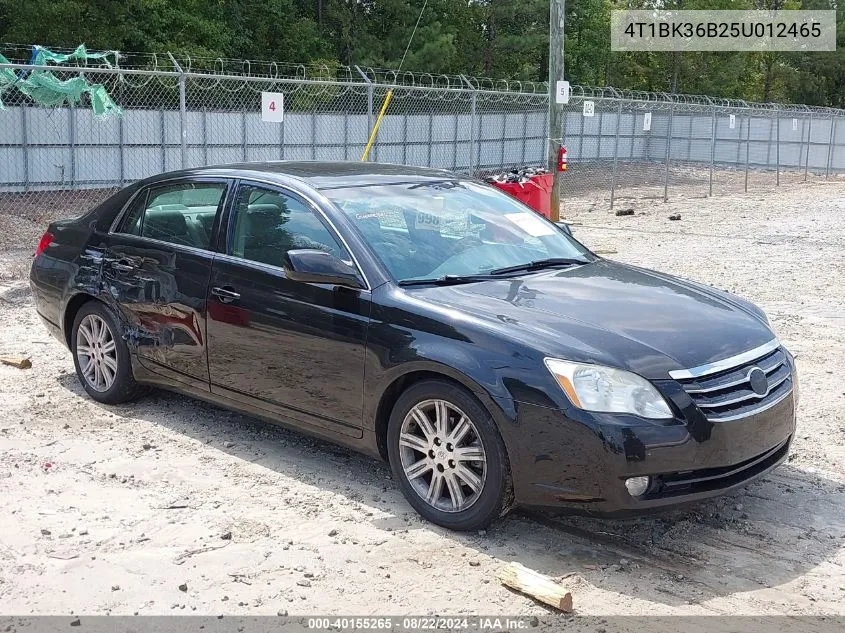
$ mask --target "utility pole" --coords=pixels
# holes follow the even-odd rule
[[[553,175],[553,183],[551,203],[550,218],[553,222],[558,222],[560,218],[560,212],[561,174],[557,171],[558,157],[558,150],[564,141],[561,137],[564,111],[561,105],[556,103],[555,95],[556,91],[556,81],[564,79],[564,40],[565,0],[550,0],[550,14],[548,86],[549,91],[548,130],[548,169]]]

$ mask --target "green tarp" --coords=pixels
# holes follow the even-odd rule
[[[94,116],[101,117],[123,114],[121,110],[114,102],[102,84],[90,84],[85,78],[81,69],[78,76],[63,81],[58,79],[52,72],[44,70],[34,70],[28,73],[22,72],[18,74],[10,69],[0,69],[0,98],[4,91],[13,86],[40,105],[47,106],[60,106],[65,104],[78,105],[84,93],[88,93]],[[73,53],[67,54],[55,53],[42,47],[34,47],[30,65],[45,66],[51,64],[63,64],[73,60],[101,60],[107,67],[112,68],[107,58],[114,53],[88,53],[82,44]],[[0,53],[0,63],[9,64],[8,60]],[[1,97],[0,109],[4,109]]]

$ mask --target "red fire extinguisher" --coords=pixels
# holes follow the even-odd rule
[[[567,170],[568,163],[567,154],[567,150],[565,146],[560,146],[558,154],[558,159],[557,172],[563,172]]]

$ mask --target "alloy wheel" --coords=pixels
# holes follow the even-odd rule
[[[466,510],[476,502],[484,488],[487,472],[487,460],[480,434],[472,420],[453,404],[439,399],[420,402],[409,411],[402,423],[399,440],[401,466],[412,488],[427,504],[443,512],[460,512]]]
[[[88,384],[98,392],[108,391],[114,383],[118,366],[116,344],[109,326],[101,317],[95,314],[88,314],[79,324],[76,337],[76,353],[81,373]]]

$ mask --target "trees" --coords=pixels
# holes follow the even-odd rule
[[[407,70],[545,81],[547,74],[549,0],[429,0],[420,18],[424,0],[121,0],[0,0],[0,42],[35,43],[58,48],[74,48],[82,42],[92,49],[149,52],[170,51],[177,55],[235,58],[301,63],[315,60],[390,68],[398,67],[419,16],[419,28],[402,66]],[[836,9],[840,16],[838,39],[845,44],[845,7],[833,0],[568,0],[566,8],[566,76],[574,83],[633,89],[704,94],[752,100],[799,101],[817,105],[845,105],[845,52],[815,53],[611,52],[609,32],[611,10],[619,8],[663,8],[706,9],[779,8]]]

